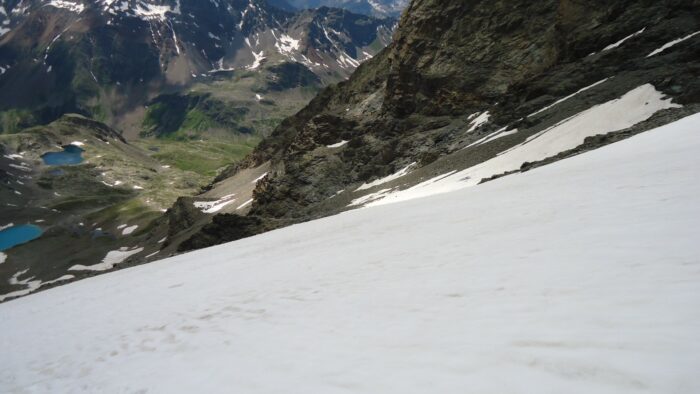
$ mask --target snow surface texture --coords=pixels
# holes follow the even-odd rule
[[[622,97],[588,109],[532,136],[522,143],[502,152],[498,156],[465,170],[439,176],[399,192],[385,191],[374,192],[368,199],[366,206],[389,204],[456,190],[476,185],[483,179],[510,171],[518,170],[526,162],[535,162],[554,156],[559,153],[576,147],[583,143],[586,137],[622,130],[650,118],[655,113],[663,109],[680,107],[666,98],[650,84],[645,84],[627,93]],[[357,205],[355,201],[350,205]]]
[[[476,187],[403,203],[354,211],[58,287],[0,305],[0,386],[6,392],[71,392],[410,393],[700,393],[697,368],[700,363],[700,250],[698,224],[700,217],[699,114],[669,125],[573,158]]]

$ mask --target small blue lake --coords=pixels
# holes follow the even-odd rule
[[[42,155],[42,159],[46,165],[72,165],[81,163],[84,159],[83,160],[82,154],[84,150],[77,146],[73,145],[68,145],[63,147],[63,152],[49,152]]]
[[[41,228],[35,225],[27,224],[25,225],[17,225],[0,231],[0,251],[4,251],[16,246],[30,241],[40,237],[42,233]]]

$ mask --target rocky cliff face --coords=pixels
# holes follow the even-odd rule
[[[392,44],[376,57],[359,67],[349,80],[325,89],[303,110],[285,121],[241,164],[226,171],[211,186],[210,193],[247,172],[263,167],[269,168],[252,193],[253,203],[243,211],[231,211],[225,214],[255,216],[261,230],[335,213],[400,191],[424,181],[474,167],[493,159],[498,155],[527,144],[546,133],[581,136],[578,142],[558,145],[540,158],[561,158],[618,139],[614,138],[583,139],[596,133],[626,136],[699,110],[700,95],[700,46],[698,0],[605,2],[596,0],[494,1],[414,0],[404,13]],[[194,236],[180,249],[204,246],[234,239],[241,233],[225,228],[241,221],[218,219]],[[638,116],[629,115],[629,122],[617,122],[615,110],[606,115],[611,121],[579,128],[568,122],[628,103],[627,110],[644,112]],[[499,170],[468,182],[474,182],[501,174]],[[531,168],[533,163],[518,162],[516,167]],[[253,233],[248,222],[245,234]]]

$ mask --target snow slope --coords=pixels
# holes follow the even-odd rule
[[[0,305],[0,387],[6,392],[100,392],[379,393],[699,393],[700,333],[700,171],[700,114],[574,158],[475,187],[406,202],[355,211],[59,287]]]

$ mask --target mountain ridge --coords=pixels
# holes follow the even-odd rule
[[[326,8],[292,13],[271,7],[263,0],[232,0],[219,3],[172,0],[166,2],[38,1],[23,0],[10,12],[14,21],[10,29],[0,36],[0,110],[34,111],[44,124],[67,112],[77,112],[98,118],[120,128],[127,128],[119,120],[158,94],[181,90],[194,83],[205,82],[215,73],[254,71],[264,67],[285,62],[299,63],[326,83],[344,79],[364,60],[372,56],[390,41],[394,22],[390,18],[382,20],[350,13],[344,10]]]

